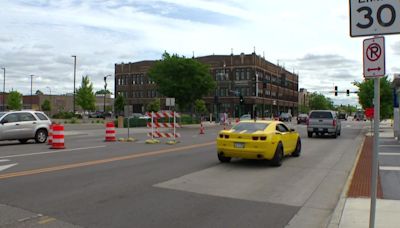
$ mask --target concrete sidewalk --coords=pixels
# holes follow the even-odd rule
[[[370,132],[366,137],[353,171],[344,190],[329,224],[328,228],[349,228],[368,227],[370,215],[370,190],[373,137]],[[389,194],[393,191],[400,192],[400,182],[398,178],[400,175],[400,163],[396,166],[390,166],[392,174],[393,179],[389,180],[390,184],[386,184],[387,180],[381,178],[385,171],[384,158],[379,157],[379,168],[377,196],[375,220],[375,227],[390,228],[400,227],[400,197]],[[382,121],[380,124],[380,140],[379,155],[391,155],[391,157],[400,157],[400,144],[394,136],[393,129],[390,121]],[[392,165],[395,160],[391,158]]]

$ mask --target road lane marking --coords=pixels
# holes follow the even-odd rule
[[[45,216],[45,217],[42,218],[38,223],[39,224],[43,224],[41,225],[49,223],[56,220],[55,218]]]
[[[6,162],[10,160],[7,159],[4,159],[0,160],[0,162]]]
[[[385,171],[400,171],[400,167],[398,166],[380,166],[379,169]]]
[[[63,170],[76,168],[96,165],[108,163],[117,161],[135,159],[145,157],[153,156],[163,154],[185,150],[202,147],[206,146],[210,146],[215,144],[215,140],[211,142],[205,143],[179,147],[175,148],[165,149],[157,151],[148,152],[144,152],[136,154],[116,157],[105,159],[89,161],[88,162],[74,163],[65,165],[50,167],[31,170],[17,172],[4,174],[0,175],[0,179],[6,179],[14,177],[18,177],[31,175],[50,172],[59,171]]]
[[[400,147],[400,145],[379,145],[379,147]]]
[[[78,148],[70,149],[56,150],[41,152],[32,153],[22,154],[12,155],[4,156],[0,157],[0,159],[7,158],[23,157],[30,156],[41,155],[46,154],[59,153],[72,151],[83,150],[93,149],[107,147],[104,145],[100,146],[88,147]]]
[[[400,156],[400,153],[385,153],[381,152],[383,153],[379,153],[379,155],[388,156]]]

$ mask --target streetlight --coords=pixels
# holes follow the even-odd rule
[[[1,68],[3,69],[3,91],[2,100],[3,106],[2,111],[5,111],[5,71],[6,71],[5,67]]]
[[[52,105],[52,95],[51,88],[48,86],[45,88],[49,89],[50,93],[50,108]],[[51,109],[50,111],[50,116],[51,114]]]
[[[31,95],[30,99],[31,103],[30,101],[31,105],[31,109],[33,109],[33,93],[32,89],[33,85],[32,87],[33,83],[33,79],[34,75],[30,75],[31,79]]]
[[[74,80],[73,95],[73,112],[75,115],[75,100],[76,86],[75,88],[76,82],[76,55],[74,55],[70,56],[74,58]]]
[[[106,117],[106,94],[107,88],[107,84],[106,80],[107,82],[107,77],[111,77],[111,75],[106,75],[104,78],[104,84],[105,82],[104,87],[104,105],[103,110],[104,120]]]

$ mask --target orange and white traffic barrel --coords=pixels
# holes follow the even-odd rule
[[[48,139],[48,145],[52,145],[53,137],[53,124],[50,124],[49,128]]]
[[[113,122],[107,122],[106,125],[106,132],[105,141],[108,142],[115,142],[116,140],[116,133],[115,126]]]
[[[64,126],[60,124],[54,124],[53,127],[53,132],[52,147],[51,145],[50,149],[65,149],[64,140]]]

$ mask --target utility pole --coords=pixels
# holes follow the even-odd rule
[[[33,85],[33,79],[34,75],[30,75],[31,79],[31,98],[30,96],[31,109],[33,109],[33,89],[32,91]]]
[[[5,103],[5,74],[6,70],[4,66],[2,69],[3,69],[3,91],[2,100],[3,106],[2,111],[5,111],[6,108]]]
[[[76,55],[74,55],[70,56],[74,58],[74,79],[73,94],[73,112],[75,115],[75,101],[76,85]]]

